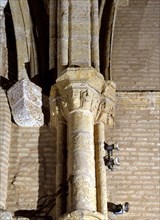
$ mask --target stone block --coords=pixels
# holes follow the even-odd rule
[[[12,112],[13,118],[17,125],[29,127],[30,126],[42,126],[44,122],[44,119],[42,111],[42,99],[41,88],[28,80],[29,79],[23,79],[19,81],[16,84],[10,88],[7,93],[10,105]]]

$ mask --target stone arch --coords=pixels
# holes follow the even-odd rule
[[[160,27],[159,20],[159,0],[148,0],[140,1],[136,0],[134,1],[129,1],[129,4],[127,5],[120,4],[118,8],[117,17],[115,27],[115,32],[113,42],[113,46],[112,61],[111,66],[113,74],[113,79],[117,86],[117,90],[130,91],[140,90],[144,91],[159,90],[159,81],[154,79],[159,79],[159,56],[160,52],[159,41],[159,31]]]
[[[104,76],[106,80],[112,80],[112,71],[111,66],[112,52],[113,40],[115,25],[116,18],[118,5],[120,1],[121,0],[114,0],[110,1],[102,0],[99,3],[99,22],[100,30],[99,37],[100,57],[100,71]]]
[[[7,55],[6,42],[5,25],[5,19],[4,10],[6,6],[7,2],[7,0],[3,0],[1,1],[0,2],[0,48],[1,46],[0,55],[0,75],[7,78]]]
[[[17,64],[17,54],[16,41],[14,28],[13,21],[9,4],[8,2],[4,9],[4,16],[5,20],[4,24],[5,40],[5,45],[6,53],[4,58],[3,56],[4,61],[6,65],[6,70],[3,72],[5,72],[3,75],[6,80],[7,77],[8,81],[8,83],[7,81],[3,83],[2,83],[6,88],[7,89],[14,84],[15,81],[17,81],[17,75],[18,71]],[[7,88],[5,85],[7,84]]]
[[[28,1],[26,0],[16,0],[18,1],[9,0],[9,3],[13,20],[14,29],[15,33],[16,44],[17,54],[18,78],[17,76],[18,80],[23,79],[21,78],[26,78],[30,77],[34,65],[34,71],[35,73],[37,68],[36,65],[36,52],[35,48],[33,35],[32,30],[32,25],[29,8]],[[35,63],[31,65],[31,54],[34,53],[34,57]]]

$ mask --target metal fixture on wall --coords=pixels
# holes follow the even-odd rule
[[[121,165],[120,164],[120,162],[118,157],[113,158],[113,150],[119,150],[119,148],[118,143],[113,144],[109,145],[108,144],[104,142],[104,148],[106,151],[106,155],[104,157],[104,162],[107,167],[111,170],[113,171],[114,169],[115,164],[117,166]]]
[[[107,207],[108,205],[108,211],[114,213],[116,215],[123,214],[129,211],[130,205],[128,202],[126,202],[122,204],[117,204],[117,205],[113,203],[108,202]]]

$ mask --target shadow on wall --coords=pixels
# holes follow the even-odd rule
[[[15,212],[15,216],[27,217],[31,220],[53,220],[50,213],[53,209],[55,205],[56,194],[55,189],[55,176],[56,148],[56,138],[55,129],[49,130],[51,129],[47,126],[43,126],[40,128],[39,137],[38,153],[39,165],[39,187],[38,191],[37,208],[34,210],[19,210]]]
[[[6,40],[7,45],[8,61],[8,78],[12,83],[16,81],[17,81],[18,77],[17,78],[18,66],[17,55],[16,40],[14,28],[12,16],[9,4],[8,2],[4,10],[5,18],[5,22]]]

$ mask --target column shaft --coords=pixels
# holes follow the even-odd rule
[[[56,27],[57,29],[57,22],[56,24],[57,20],[57,1],[53,0],[50,0],[49,7],[49,28],[50,26],[49,31],[49,68],[50,70],[56,68],[56,59],[57,53],[56,55],[57,49],[56,49],[57,47],[57,32]]]
[[[57,192],[56,201],[56,219],[66,212],[66,204],[67,184],[66,186],[67,180],[66,181],[67,176],[67,153],[67,145],[66,140],[67,130],[66,126],[62,121],[58,120],[57,121],[57,143],[56,162],[56,194]]]
[[[101,122],[100,122],[95,125],[95,135],[96,161],[96,177],[97,195],[97,211],[101,213],[105,216],[106,220],[108,219],[107,214],[107,188],[106,183],[107,185],[106,174],[106,170],[104,162],[105,151],[104,146],[105,135],[104,132],[104,124]]]
[[[58,6],[58,23],[57,27],[58,31],[58,76],[60,76],[64,67],[68,65],[68,47],[69,41],[68,43],[69,33],[69,5],[68,0],[61,0],[57,2]]]
[[[96,199],[95,176],[95,161],[94,156],[93,123],[93,115],[87,110],[75,110],[69,114],[68,129],[68,167],[69,189],[69,211],[79,210],[83,209],[84,210],[96,211]]]
[[[58,114],[67,122],[67,180],[68,184],[67,207],[66,213],[60,216],[59,220],[71,220],[80,219],[87,220],[91,219],[96,220],[108,220],[107,213],[107,201],[106,168],[104,162],[105,151],[104,148],[104,124],[110,125],[110,121],[113,123],[115,94],[115,86],[112,81],[106,83],[100,74],[92,68],[68,68],[51,89],[51,100],[53,100],[53,105],[51,105],[53,123],[56,115]],[[64,134],[62,133],[62,137],[59,139],[63,139]],[[63,168],[66,168],[64,163]],[[94,126],[95,122],[98,124]]]
[[[69,66],[91,66],[91,20],[90,16],[91,12],[91,8],[90,1],[88,0],[83,1],[79,0],[70,0],[69,9]]]
[[[98,10],[98,1],[96,0],[92,0],[91,3],[91,59],[92,65],[98,72],[99,70],[99,27]]]

